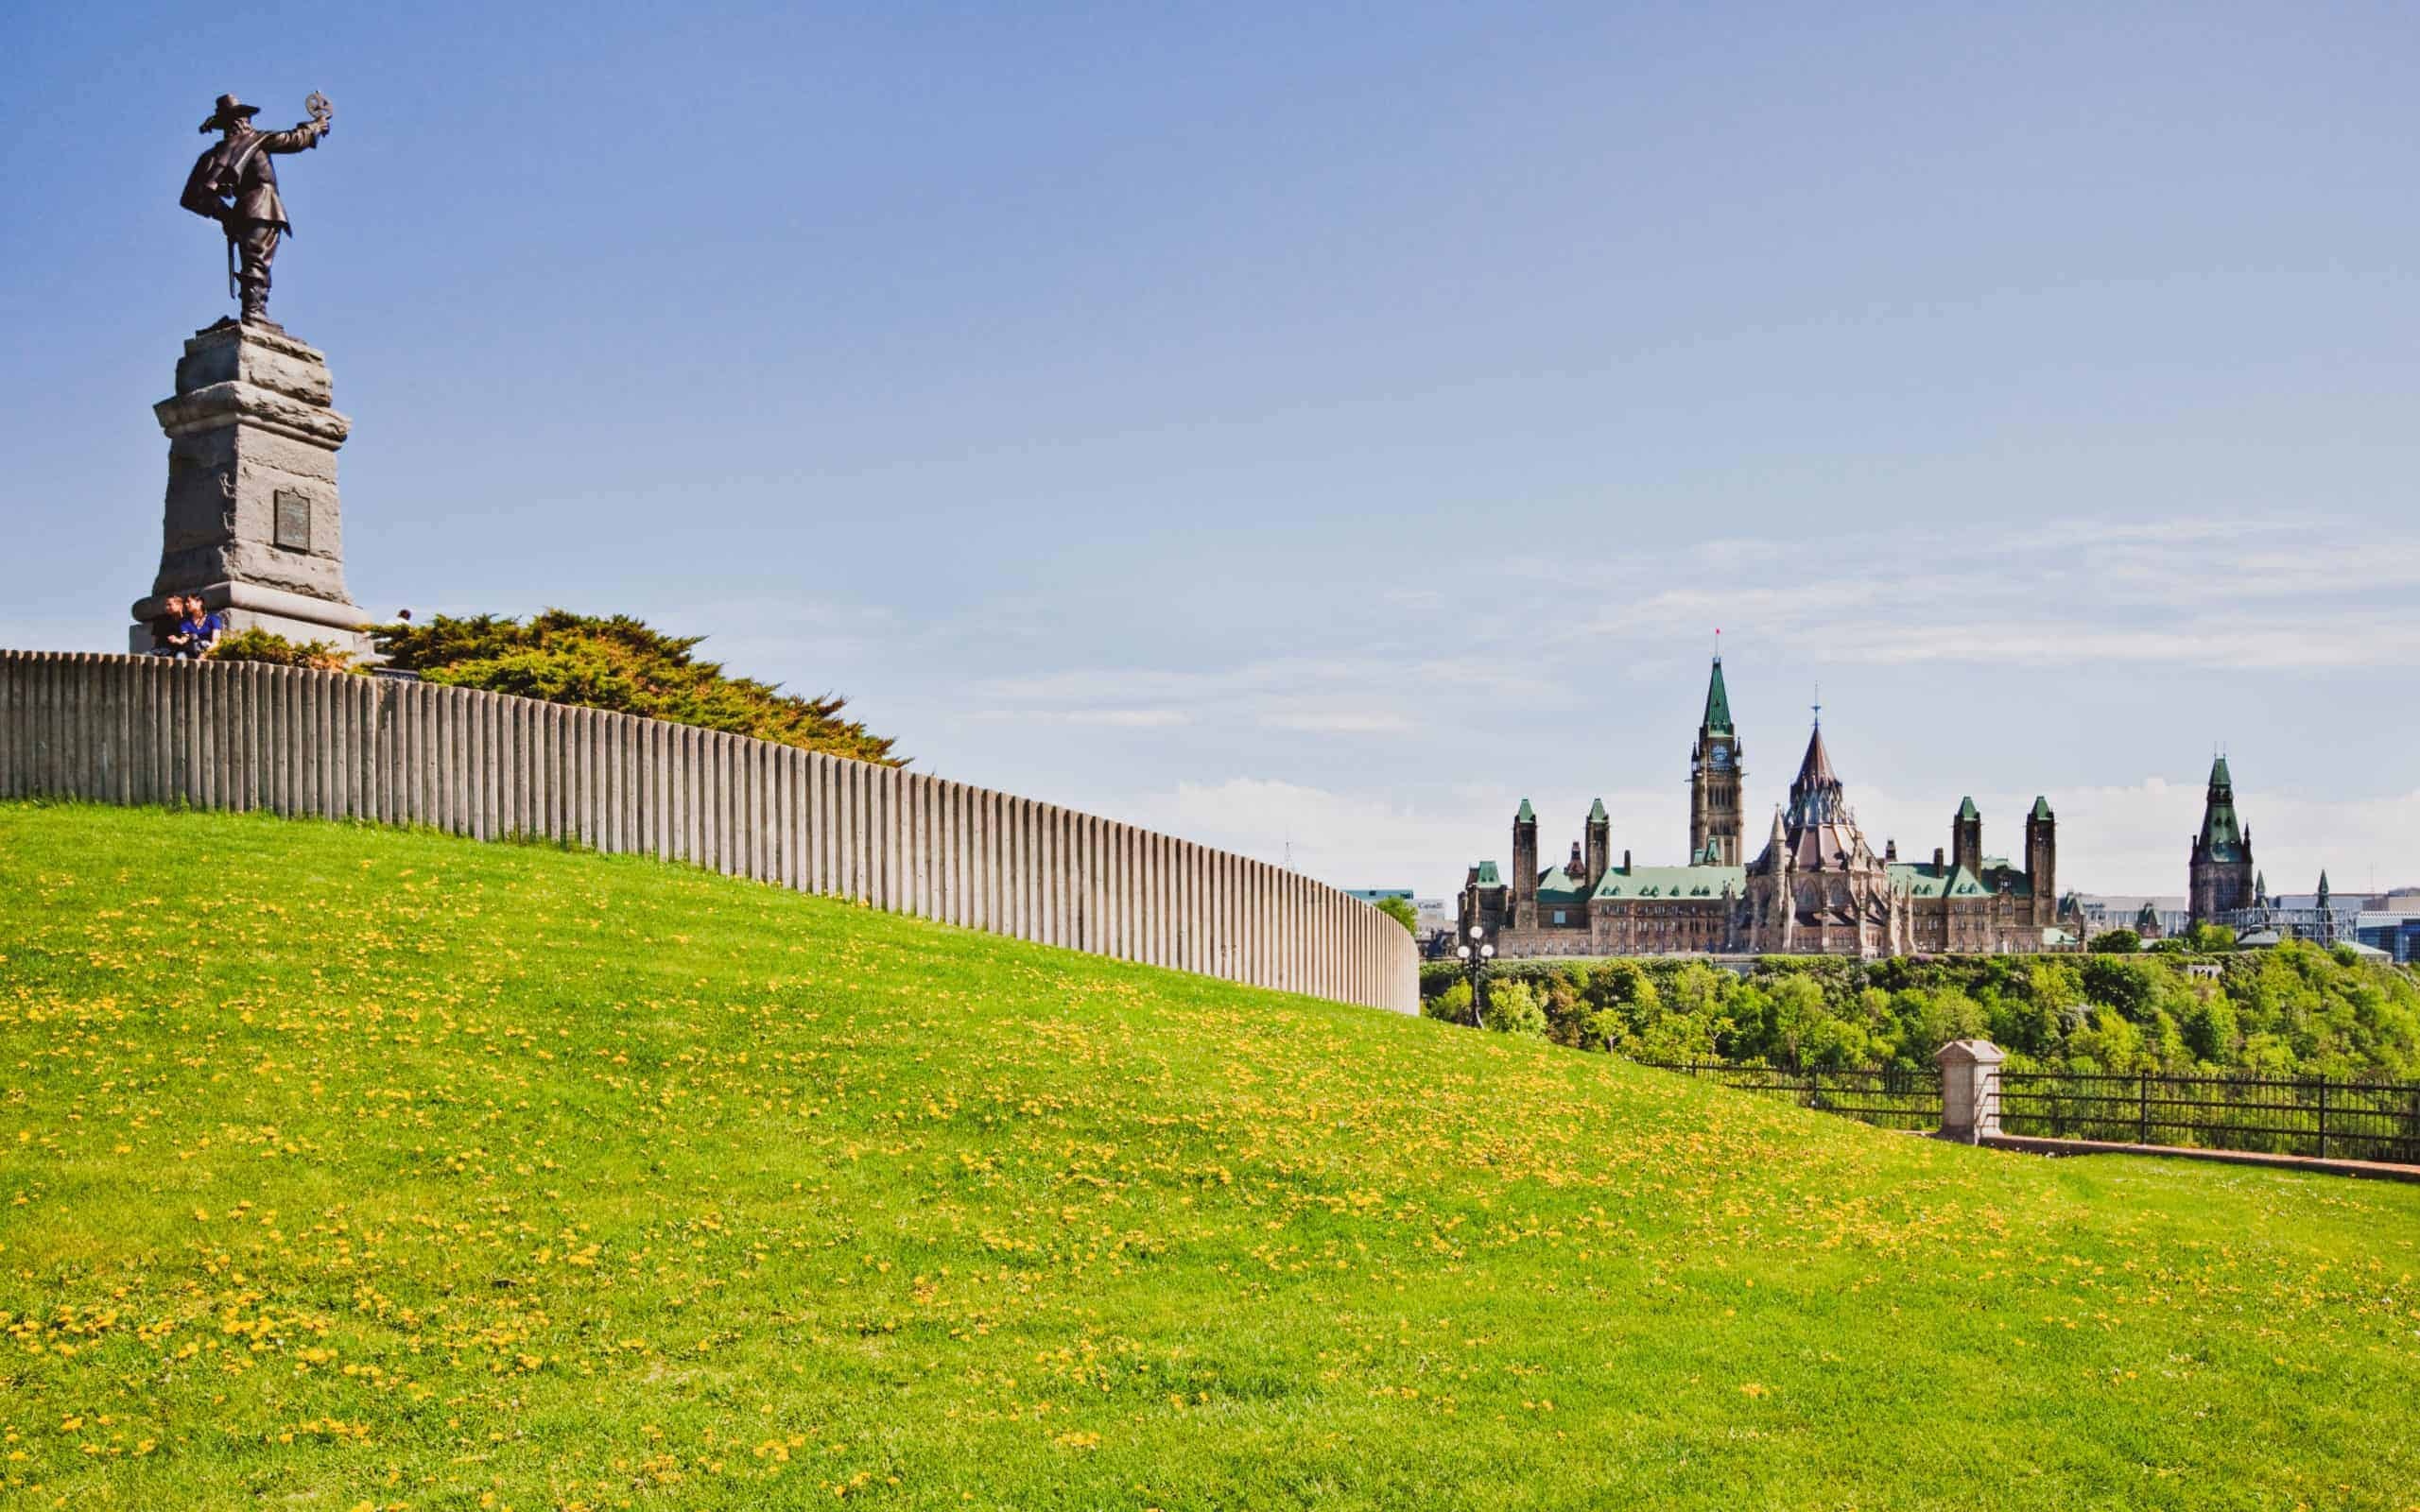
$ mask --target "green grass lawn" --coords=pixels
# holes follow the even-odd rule
[[[853,1501],[935,1507],[2413,1507],[2420,1492],[2420,1188],[2117,1158],[2061,1162],[1941,1145],[1586,1055],[950,930],[655,863],[268,818],[0,803],[0,1503],[23,1506],[765,1507]]]

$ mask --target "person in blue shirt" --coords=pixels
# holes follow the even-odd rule
[[[199,595],[188,595],[184,600],[185,611],[179,624],[175,642],[178,655],[197,659],[206,656],[224,633],[225,624],[223,616],[206,609]]]

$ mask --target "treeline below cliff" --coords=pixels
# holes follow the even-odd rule
[[[1951,1039],[1985,1037],[2010,1053],[2013,1064],[2122,1073],[2217,1071],[2278,1075],[2420,1077],[2420,984],[2406,971],[2292,942],[2278,949],[2209,956],[2013,955],[1854,960],[1816,957],[1763,957],[1747,976],[1685,957],[1499,963],[1488,971],[1486,1027],[1650,1061],[1726,1060],[1809,1066],[1924,1066]],[[1423,969],[1423,1010],[1431,1018],[1471,1022],[1470,989],[1459,966],[1441,962]]]

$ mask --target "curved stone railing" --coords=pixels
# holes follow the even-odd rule
[[[1408,932],[1366,904],[1288,870],[1123,824],[933,777],[676,724],[428,683],[248,664],[174,662],[156,658],[0,651],[0,797],[66,796],[123,804],[175,804],[425,826],[482,839],[522,835],[571,841],[603,851],[646,854],[1028,940],[1409,1013],[1418,1011],[1416,950]]]

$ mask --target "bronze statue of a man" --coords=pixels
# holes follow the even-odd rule
[[[259,108],[244,104],[232,94],[218,96],[213,115],[199,128],[204,133],[218,129],[223,137],[199,157],[190,175],[180,203],[188,210],[220,223],[228,242],[231,293],[240,295],[243,322],[266,325],[271,266],[281,236],[292,232],[278,189],[271,156],[311,149],[328,133],[332,112],[325,98],[315,92],[305,105],[312,118],[286,131],[259,132],[250,123]]]

